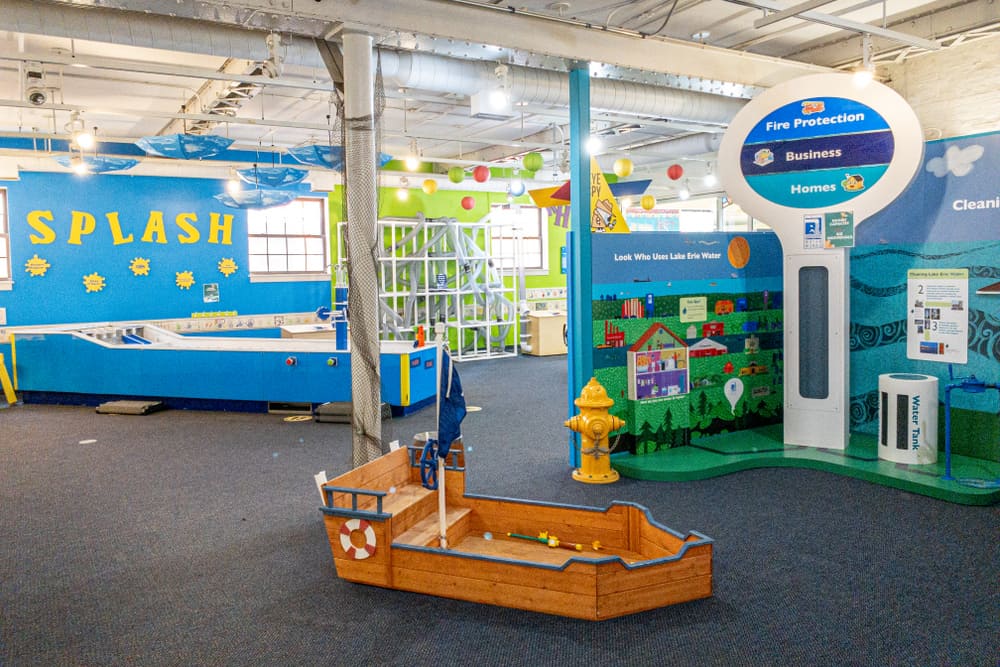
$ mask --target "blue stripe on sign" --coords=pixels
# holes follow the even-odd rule
[[[810,171],[822,169],[850,169],[861,166],[887,164],[891,161],[894,150],[894,139],[891,131],[883,131],[750,145],[744,145],[741,152],[741,170],[746,177],[771,173]]]
[[[820,170],[808,172],[794,172],[755,176],[747,178],[748,185],[761,196],[776,204],[796,208],[815,208],[836,206],[853,198],[869,189],[880,179],[887,169],[887,165],[876,165],[847,170],[841,169]],[[859,181],[862,187],[851,191],[847,187],[856,187]]]
[[[883,117],[871,108],[857,101],[832,97],[820,97],[800,100],[782,106],[761,119],[749,133],[744,143],[746,144],[855,133],[890,129]]]

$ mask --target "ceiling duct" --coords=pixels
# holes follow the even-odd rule
[[[4,0],[4,26],[5,30],[125,45],[245,59],[264,64],[272,54],[264,40],[267,33],[236,28],[222,24],[116,10],[58,4],[44,4],[22,0]],[[744,99],[606,78],[593,78],[591,85],[592,109],[689,122],[725,125],[745,103]],[[470,96],[496,86],[496,63],[452,58],[425,53],[381,50],[382,72],[386,80],[397,87]],[[507,74],[511,99],[518,102],[565,109],[569,103],[568,75],[564,72],[509,65]],[[321,68],[325,67],[313,40],[297,39],[281,44],[284,64]]]

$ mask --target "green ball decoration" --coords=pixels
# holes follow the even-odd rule
[[[448,170],[448,177],[451,182],[456,184],[460,183],[464,180],[465,176],[465,172],[463,168],[458,166],[454,166]]]
[[[536,152],[527,153],[523,158],[523,165],[525,169],[532,172],[536,172],[541,169],[542,169],[544,162],[542,155]]]

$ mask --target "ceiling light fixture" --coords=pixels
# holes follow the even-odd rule
[[[686,178],[678,192],[678,196],[680,200],[688,200],[691,195],[688,185]]]
[[[707,170],[703,180],[704,185],[708,187],[715,187],[718,183],[718,179],[714,172],[712,168],[712,164],[708,162]]]
[[[853,79],[855,85],[859,87],[865,87],[874,79],[875,67],[871,60],[872,52],[872,48],[871,35],[866,33],[862,37],[862,64],[854,70]]]
[[[95,140],[94,133],[88,131],[82,118],[79,112],[73,111],[70,116],[70,119],[65,128],[70,135],[73,147],[83,150],[89,150],[95,147]]]
[[[404,160],[404,166],[407,170],[412,172],[417,171],[420,167],[421,162],[416,140],[411,138],[410,147],[410,154]]]
[[[232,195],[239,192],[242,188],[241,183],[235,168],[230,168],[229,178],[227,179],[225,188],[228,193]]]
[[[73,155],[70,160],[70,167],[73,172],[78,175],[85,175],[89,173],[89,167],[81,155]]]

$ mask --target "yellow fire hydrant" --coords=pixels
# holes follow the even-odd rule
[[[597,484],[610,483],[619,480],[619,473],[611,468],[608,441],[608,434],[625,426],[625,421],[608,413],[608,408],[614,405],[614,401],[608,397],[606,390],[595,378],[591,379],[574,402],[581,412],[565,422],[564,425],[574,431],[581,434],[581,467],[573,471],[572,478],[578,481]]]

